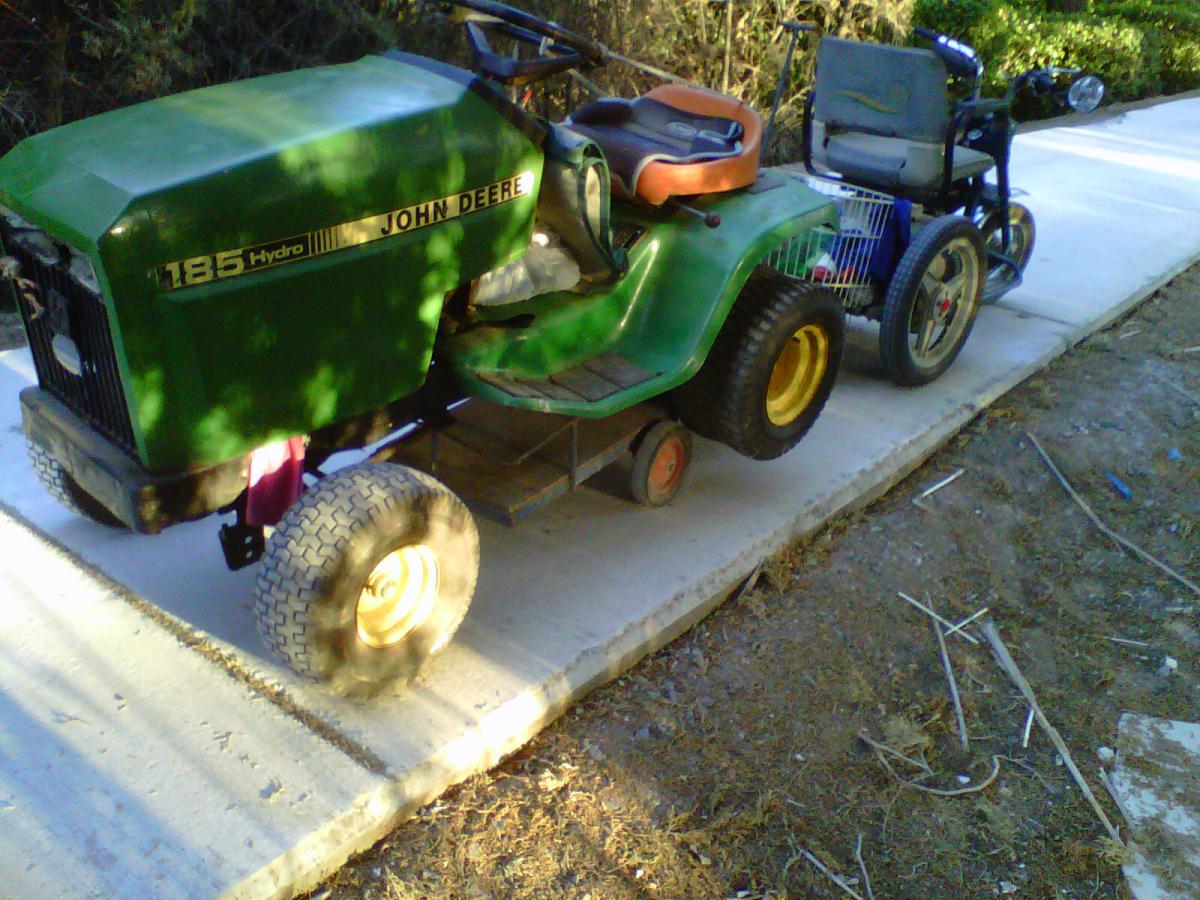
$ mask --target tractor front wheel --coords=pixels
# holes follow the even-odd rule
[[[793,448],[813,426],[832,391],[844,347],[845,314],[838,297],[829,290],[797,280],[769,268],[758,267],[747,282],[699,373],[678,391],[677,400],[684,423],[700,435],[721,441],[747,457],[762,460],[777,458]]]
[[[125,525],[99,501],[83,489],[50,454],[27,438],[27,448],[34,473],[47,492],[69,510],[96,523],[113,528],[124,529]]]
[[[411,682],[428,659],[448,643],[466,614],[475,589],[479,565],[479,539],[471,514],[451,491],[429,475],[392,464],[370,462],[343,469],[323,479],[290,508],[269,539],[255,588],[255,609],[259,629],[267,645],[296,673],[328,684],[338,694],[364,697]]]

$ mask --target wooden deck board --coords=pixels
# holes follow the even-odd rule
[[[433,461],[434,432],[422,433],[386,448],[381,454],[392,460],[434,474],[476,511],[511,525],[571,490],[569,417],[507,408],[483,402],[471,402],[453,411],[455,423],[438,431],[436,468]],[[663,416],[659,410],[643,405],[603,419],[579,420],[578,476],[581,482],[618,459],[647,424]],[[528,452],[545,441],[545,447]]]

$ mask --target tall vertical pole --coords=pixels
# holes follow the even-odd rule
[[[725,33],[725,48],[722,81],[722,93],[728,93],[730,84],[732,48],[733,42],[734,0],[725,0],[726,6]]]

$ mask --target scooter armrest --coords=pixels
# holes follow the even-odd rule
[[[1005,100],[997,98],[959,101],[955,107],[956,115],[962,115],[968,121],[973,121],[995,113],[1008,112],[1008,104]]]

